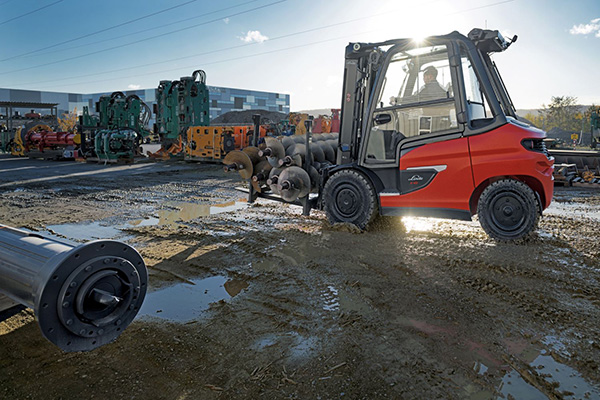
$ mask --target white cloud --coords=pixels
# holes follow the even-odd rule
[[[141,85],[131,84],[129,84],[128,87],[128,89],[132,90],[136,90],[141,88]]]
[[[224,18],[223,21],[225,24],[229,24],[230,20],[230,18]]]
[[[268,37],[261,34],[260,31],[248,31],[246,35],[238,38],[247,43],[256,42],[261,43],[269,39]]]
[[[569,30],[570,34],[575,35],[587,35],[596,32],[596,37],[600,37],[600,18],[597,18],[590,21],[590,23],[584,24],[575,25]]]

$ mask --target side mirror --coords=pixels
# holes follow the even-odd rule
[[[392,118],[391,115],[387,114],[378,114],[374,119],[374,123],[377,125],[385,124],[391,122]]]

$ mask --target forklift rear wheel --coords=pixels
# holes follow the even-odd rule
[[[537,199],[532,189],[524,183],[513,179],[505,179],[493,183],[484,190],[480,198],[477,209],[481,226],[490,237],[497,240],[506,241],[523,239],[532,233],[537,227],[539,217]]]
[[[328,180],[323,190],[324,196],[324,209],[328,219],[331,224],[340,223],[349,223],[354,225],[363,231],[374,220],[378,213],[377,198],[374,190],[371,184],[365,176],[358,172],[351,170],[342,170],[332,175]]]

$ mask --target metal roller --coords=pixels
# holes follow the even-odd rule
[[[326,140],[325,143],[327,143],[333,150],[336,155],[337,155],[338,141],[337,139],[329,139],[331,140]]]
[[[92,350],[115,340],[132,321],[139,311],[147,290],[148,275],[144,261],[135,249],[126,244],[110,240],[98,240],[74,247],[65,243],[0,224],[0,295],[4,295],[16,302],[34,310],[42,334],[51,342],[66,352]]]
[[[315,162],[321,163],[325,161],[326,159],[325,155],[320,145],[314,142],[310,143],[310,148]]]
[[[262,192],[262,186],[266,181],[269,177],[269,173],[273,167],[265,159],[257,164],[254,168],[254,173],[251,179],[251,183],[255,190],[260,193]]]
[[[286,150],[286,155],[292,157],[298,155],[301,157],[303,164],[305,161],[307,151],[306,146],[306,145],[302,143],[296,143],[295,145],[291,146],[287,149]],[[314,161],[314,155],[311,154],[311,161]]]
[[[316,143],[316,144],[320,146],[324,154],[326,161],[330,162],[332,164],[336,162],[335,151],[326,141],[320,141]]]
[[[267,157],[267,160],[271,166],[275,167],[279,165],[279,160],[286,156],[285,149],[282,143],[278,140],[272,137],[265,137],[265,149],[259,151],[258,155],[262,156]]]
[[[280,167],[295,166],[301,167],[303,165],[302,158],[299,154],[296,154],[292,156],[287,156],[280,160],[279,163]]]
[[[296,142],[294,143],[304,143],[306,142],[306,138],[305,135],[296,135],[292,137],[294,138],[292,139]]]
[[[288,136],[284,136],[281,140],[282,144],[286,150],[289,146],[290,146],[296,143],[292,137]]]
[[[228,153],[223,160],[224,168],[224,172],[237,171],[242,179],[249,179],[253,174],[254,169],[252,160],[248,154],[242,151],[236,150]]]
[[[295,166],[291,166],[283,170],[279,176],[277,185],[280,194],[283,199],[288,202],[292,202],[300,198],[307,196],[311,189],[311,179],[308,173],[302,168]]]
[[[277,186],[278,181],[280,173],[286,168],[284,167],[283,167],[272,168],[269,174],[269,178],[268,178],[266,183],[270,187],[272,192],[276,194],[279,194],[279,190]]]
[[[251,146],[243,149],[242,152],[245,153],[249,156],[252,163],[254,165],[258,164],[262,159],[263,161],[263,157],[261,157],[259,148]]]

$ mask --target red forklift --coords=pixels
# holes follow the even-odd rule
[[[323,209],[331,223],[346,222],[364,229],[378,216],[419,216],[470,220],[476,214],[484,231],[496,240],[516,240],[524,238],[535,230],[542,211],[550,205],[553,194],[553,158],[548,154],[543,141],[546,133],[518,119],[513,104],[491,55],[505,51],[518,38],[506,39],[497,31],[474,29],[466,36],[454,31],[447,35],[430,37],[421,42],[410,39],[391,40],[379,43],[350,43],[346,49],[340,132],[335,165],[320,166],[317,194],[300,199],[306,214],[312,208]],[[311,157],[306,157],[306,172],[311,170]],[[266,193],[254,193],[251,187],[251,196],[271,197]],[[295,185],[288,182],[280,191]]]

